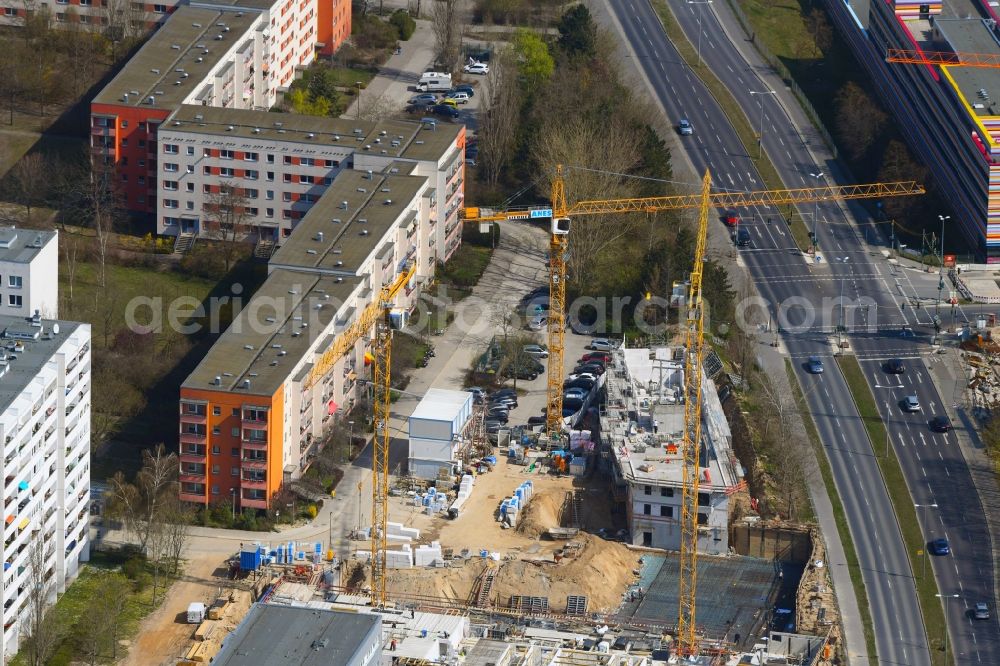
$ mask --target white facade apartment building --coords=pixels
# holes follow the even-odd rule
[[[607,405],[601,420],[602,439],[611,451],[615,499],[625,504],[632,544],[679,551],[681,534],[683,409],[684,349],[661,348],[615,349],[606,375]],[[698,549],[701,553],[722,555],[728,552],[729,491],[739,483],[742,470],[731,449],[731,433],[714,384],[702,371],[702,440],[699,473],[698,521],[699,525]]]
[[[91,399],[91,332],[89,324],[48,320],[37,316],[31,318],[0,316],[0,439],[4,464],[2,495],[4,511],[3,585],[0,591],[3,601],[3,648],[5,656],[17,652],[21,625],[28,618],[26,609],[31,549],[36,546],[43,548],[46,581],[51,584],[52,598],[63,592],[78,574],[80,563],[89,559],[90,425]]]
[[[460,243],[460,209],[464,202],[465,155],[465,126],[452,124],[427,125],[400,121],[375,123],[298,115],[183,106],[160,125],[160,189],[157,207],[157,233],[168,235],[212,231],[206,205],[225,183],[239,186],[246,194],[248,209],[244,232],[281,243],[344,169],[381,173],[393,168],[397,172],[429,179],[430,222],[435,228],[432,249],[435,259],[446,260]]]
[[[58,270],[58,233],[54,231],[40,231],[10,227],[0,227],[0,315],[23,316],[33,315],[37,310],[44,318],[58,317],[58,281],[55,277]]]
[[[409,312],[417,299],[419,285],[433,277],[430,179],[399,173],[385,173],[341,172],[319,201],[306,214],[270,261],[268,278],[183,384],[180,391],[181,499],[202,504],[235,496],[239,508],[264,509],[283,483],[297,479],[306,470],[332,424],[352,407],[365,385],[358,382],[370,371],[364,365],[364,353],[370,349],[370,339],[365,336],[312,383],[308,380],[323,353],[375,297],[382,286],[391,283],[413,261],[417,273],[396,298],[396,313]]]

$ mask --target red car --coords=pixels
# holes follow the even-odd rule
[[[739,216],[737,212],[733,209],[729,209],[724,214],[723,218],[725,222],[728,226],[734,227],[738,224],[739,220]]]
[[[578,362],[582,364],[591,363],[595,362],[605,364],[611,360],[611,355],[605,352],[590,352],[581,357]]]

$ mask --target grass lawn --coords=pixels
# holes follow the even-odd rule
[[[359,80],[362,84],[362,88],[366,88],[374,78],[375,72],[369,70],[364,68],[337,66],[329,68],[333,75],[334,80],[337,86],[356,89],[356,85]]]
[[[751,123],[741,107],[727,89],[706,64],[698,62],[697,52],[675,20],[665,0],[653,0],[653,6],[659,17],[669,38],[683,59],[704,84],[725,113],[748,154],[752,156],[757,154],[757,135]],[[762,189],[782,189],[786,187],[766,154],[761,159],[753,159],[763,183]],[[808,230],[804,224],[792,222],[789,228],[798,247],[803,250],[811,245],[808,235]]]
[[[61,626],[65,627],[69,634],[62,642],[52,658],[47,662],[47,666],[68,666],[73,663],[80,663],[81,658],[76,652],[75,635],[87,630],[89,626],[89,619],[85,616],[88,606],[94,598],[100,598],[104,590],[106,577],[119,569],[109,562],[102,562],[100,553],[94,553],[94,562],[83,566],[77,579],[58,600],[55,608]],[[152,602],[151,585],[139,593],[132,590],[121,620],[119,635],[121,639],[127,639],[136,635],[141,621],[154,610],[163,600],[163,589],[158,590],[160,596],[155,606]],[[25,666],[29,663],[23,651],[17,655],[11,663],[15,666]],[[124,656],[125,648],[119,648],[118,657]],[[100,661],[107,661],[110,655]]]
[[[98,278],[99,268],[97,263],[79,262],[73,288],[73,301],[69,303],[69,280],[65,266],[60,272],[61,315],[65,318],[87,321],[92,324],[92,336],[96,347],[104,347],[114,343],[114,334],[126,325],[126,310],[130,303],[140,303],[136,299],[157,299],[163,306],[156,309],[162,314],[163,332],[154,337],[157,348],[161,349],[169,344],[168,339],[182,335],[171,330],[167,314],[172,302],[181,297],[192,297],[200,302],[207,298],[216,286],[217,282],[167,269],[140,267],[129,267],[107,264],[107,289],[100,287]],[[141,325],[151,322],[149,306],[136,309],[135,317]]]
[[[7,174],[10,169],[14,166],[39,138],[41,134],[33,134],[18,132],[9,132],[0,130],[0,165],[0,178]]]
[[[888,459],[885,457],[883,444],[887,437],[886,428],[858,362],[853,356],[839,356],[838,361],[868,434],[892,503],[907,551],[921,609],[929,646],[943,645],[946,625],[941,600],[935,596],[939,593],[932,570],[923,578],[915,573],[919,566],[917,550],[926,551],[926,544],[917,521],[916,510],[894,450],[890,446]]]
[[[839,496],[830,466],[820,441],[818,433],[810,414],[803,412],[802,417],[809,438],[814,448],[823,481],[830,499],[839,537],[845,552],[849,573],[859,608],[870,663],[878,663],[877,652],[869,604],[861,570],[854,547],[845,511]],[[806,404],[789,358],[785,360],[786,373],[797,404]]]

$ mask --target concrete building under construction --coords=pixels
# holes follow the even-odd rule
[[[610,451],[614,498],[625,505],[631,542],[636,545],[673,550],[680,549],[683,458],[681,448],[684,426],[684,348],[662,347],[649,348],[616,348],[606,374],[607,403],[601,419],[602,438]],[[702,435],[699,477],[699,553],[723,554],[728,552],[729,496],[742,478],[742,470],[731,447],[731,433],[713,382],[707,375],[703,377]]]

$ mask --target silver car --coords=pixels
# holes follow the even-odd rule
[[[548,358],[549,351],[540,345],[527,345],[523,347],[523,352],[537,359],[543,359]]]

